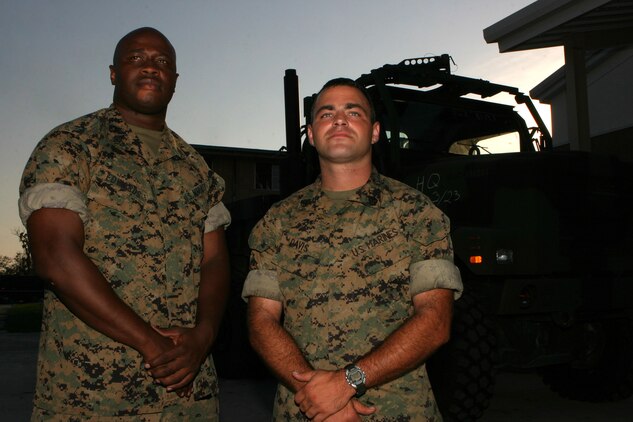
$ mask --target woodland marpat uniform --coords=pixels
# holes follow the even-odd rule
[[[85,116],[55,128],[38,144],[27,164],[20,188],[22,209],[28,209],[30,202],[45,203],[52,207],[77,209],[76,204],[66,204],[67,197],[56,198],[55,186],[65,185],[75,192],[75,201],[86,205],[79,213],[83,221],[85,233],[84,253],[94,262],[120,298],[145,320],[157,327],[191,327],[195,325],[203,234],[208,211],[221,201],[225,183],[206,164],[196,152],[172,131],[165,129],[158,154],[154,155],[131,131],[113,106]],[[87,410],[112,415],[158,412],[177,395],[156,384],[144,368],[142,356],[134,349],[114,341],[90,328],[72,314],[50,291],[45,296],[35,399],[36,407],[62,413],[80,413]],[[199,398],[217,395],[218,389],[214,365],[209,356],[194,381],[194,397]]]
[[[356,191],[345,194],[342,200],[339,193],[324,193],[319,180],[271,208],[251,233],[251,270],[245,284],[243,296],[259,296],[283,302],[284,326],[297,343],[302,353],[315,369],[336,370],[356,361],[379,344],[413,314],[412,295],[434,288],[446,288],[461,291],[461,279],[454,265],[448,218],[421,193],[399,182],[380,175],[374,171],[368,183]],[[400,378],[378,387],[369,389],[360,401],[378,408],[376,414],[362,418],[373,421],[437,421],[441,419],[428,379],[425,367],[421,366]],[[280,384],[277,394],[274,413],[274,420],[296,421],[305,419],[294,402],[292,393]]]

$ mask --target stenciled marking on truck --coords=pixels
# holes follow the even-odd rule
[[[448,189],[442,189],[441,182],[441,175],[438,173],[433,173],[426,175],[418,176],[415,187],[430,198],[434,204],[438,205],[445,204],[453,204],[460,200],[461,196],[460,192],[458,190]]]

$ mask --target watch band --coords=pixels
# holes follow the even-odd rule
[[[350,364],[345,367],[345,375],[347,383],[355,389],[356,391],[355,397],[358,398],[365,394],[367,389],[365,385],[366,377],[364,371],[354,364]]]

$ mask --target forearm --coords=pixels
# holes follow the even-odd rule
[[[196,321],[196,327],[206,334],[208,342],[207,346],[209,350],[217,336],[225,309],[230,289],[230,274],[228,253],[225,246],[224,233],[222,229],[221,233],[205,234],[205,258],[201,266],[201,279],[199,287]]]
[[[312,370],[311,366],[304,357],[296,343],[275,316],[271,316],[266,311],[262,311],[257,304],[253,304],[255,298],[250,298],[248,310],[249,337],[253,347],[280,381],[293,392],[298,391],[305,383],[298,381],[292,376],[293,372],[303,372]]]
[[[452,311],[453,291],[442,289],[425,292],[424,302],[416,304],[416,313],[390,335],[381,345],[359,360],[357,364],[366,374],[366,384],[368,388],[386,383],[399,377],[417,367],[425,361],[442,345],[448,341],[450,334],[450,327]]]
[[[71,312],[88,325],[116,341],[132,347],[146,356],[153,347],[149,345],[159,340],[159,335],[127,305],[116,294],[97,270],[93,268],[87,268],[93,264],[87,262],[86,267],[71,274],[64,275],[56,280],[66,280],[62,283],[53,281],[55,293]]]

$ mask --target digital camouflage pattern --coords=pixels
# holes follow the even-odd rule
[[[111,106],[57,127],[38,144],[26,166],[20,188],[21,196],[31,187],[46,183],[61,184],[77,188],[86,196],[87,214],[84,221],[85,239],[84,253],[95,263],[121,299],[146,321],[157,327],[192,327],[195,323],[204,225],[208,210],[220,201],[224,190],[224,181],[210,170],[202,158],[174,132],[165,129],[158,156],[154,156],[125,123],[116,109]],[[155,384],[144,368],[142,357],[136,350],[114,341],[87,326],[73,315],[51,292],[45,296],[35,398],[35,406],[60,413],[118,415],[159,412],[164,406],[179,399],[175,393],[167,393],[164,387]],[[194,398],[217,396],[218,388],[213,361],[208,357],[194,382]]]
[[[401,183],[373,172],[369,182],[355,192],[346,200],[334,200],[321,190],[320,180],[272,207],[251,233],[251,269],[244,288],[243,296],[263,296],[257,284],[275,274],[278,281],[280,297],[270,293],[271,299],[283,301],[284,326],[312,366],[319,369],[336,370],[356,361],[377,346],[413,314],[409,272],[409,264],[424,260],[448,260],[452,266],[453,252],[449,234],[449,220],[423,194]],[[437,421],[441,418],[423,365],[398,379],[370,390],[359,400],[365,404],[377,406],[379,411],[363,420],[380,421]],[[305,420],[293,399],[293,394],[281,385],[276,396],[274,419],[280,421]],[[453,282],[460,286],[459,273]]]
[[[34,408],[31,420],[45,422],[175,422],[194,421],[206,422],[219,419],[219,404],[217,400],[195,400],[192,396],[188,399],[177,402],[163,408],[161,412],[157,413],[146,413],[137,415],[115,416],[103,416],[97,415],[93,416],[81,415],[71,415],[55,413],[39,408]]]

